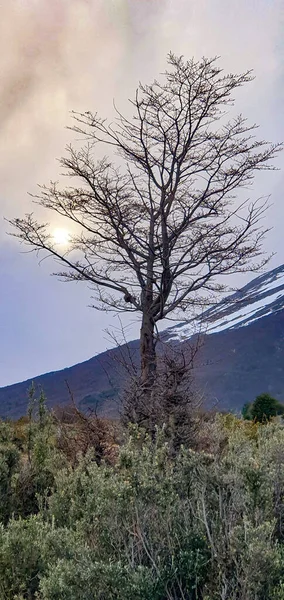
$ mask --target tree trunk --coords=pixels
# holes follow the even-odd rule
[[[147,312],[143,314],[142,323],[140,331],[140,345],[141,367],[141,381],[147,388],[151,388],[154,382],[156,373],[156,346],[154,332],[154,326],[155,324],[153,319]]]

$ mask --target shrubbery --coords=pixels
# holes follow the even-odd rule
[[[278,415],[282,415],[284,412],[284,406],[278,401],[267,393],[264,393],[257,396],[254,402],[245,404],[242,411],[243,417],[248,420],[253,420],[257,422],[263,423],[268,421],[272,418]]]
[[[109,460],[108,439],[104,441],[107,459],[98,456],[90,444],[82,451],[82,435],[76,437],[76,421],[65,426],[80,443],[74,450],[71,462],[62,447],[62,433],[56,421],[45,411],[23,424],[0,424],[0,484],[1,506],[0,549],[0,598],[4,600],[172,600],[284,600],[284,562],[284,428],[274,422],[264,425],[238,419],[231,415],[216,415],[201,422],[195,449],[182,447],[174,456],[162,430],[157,430],[153,440],[135,426],[124,433],[124,441]],[[109,443],[114,443],[111,432]]]

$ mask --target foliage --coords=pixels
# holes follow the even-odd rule
[[[282,415],[284,412],[284,406],[278,401],[267,393],[262,394],[257,396],[254,402],[245,404],[242,410],[242,414],[244,419],[251,420],[262,423],[270,420],[274,417],[278,415]]]
[[[8,424],[2,422],[0,425],[0,521],[6,523],[10,516],[11,515],[13,502],[12,500],[13,478],[19,464],[19,456],[20,458],[19,450],[13,442],[12,431]]]
[[[41,504],[51,492],[54,482],[54,475],[58,468],[62,468],[66,461],[63,455],[58,452],[55,445],[54,430],[51,415],[46,409],[44,396],[42,392],[37,400],[33,390],[28,412],[28,419],[20,420],[16,423],[0,423],[0,521],[5,523],[12,517],[27,516],[38,512]]]
[[[58,422],[45,410],[39,416],[36,401],[29,423],[1,423],[0,462],[1,525],[0,530],[0,597],[6,600],[156,600],[238,600],[242,598],[249,600],[283,600],[284,562],[284,429],[279,423],[272,421],[265,425],[239,419],[232,415],[203,415],[199,423],[199,437],[195,439],[195,449],[181,445],[174,455],[165,429],[157,428],[151,437],[136,426],[128,428],[114,461],[96,458],[96,445],[92,448],[89,442],[86,452],[78,451],[76,460],[67,460],[65,451],[57,447]],[[74,436],[74,443],[82,447],[82,429],[79,437]],[[76,434],[76,421],[68,425]],[[22,484],[27,469],[29,478]]]
[[[242,409],[242,415],[245,420],[251,420],[252,418],[251,413],[252,403],[245,403]]]

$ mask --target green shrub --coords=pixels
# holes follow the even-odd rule
[[[84,547],[77,534],[66,529],[55,529],[50,523],[46,522],[38,515],[27,519],[11,520],[6,528],[0,527],[0,597],[6,600],[13,600],[17,598],[34,599],[38,591],[42,577],[53,569],[57,562],[63,560],[72,561],[76,553]]]
[[[5,424],[2,428],[3,496],[5,512],[0,530],[0,598],[4,600],[163,600],[218,600],[222,598],[229,600],[283,600],[284,564],[284,427],[274,421],[265,425],[244,421],[231,415],[217,415],[206,422],[206,441],[212,452],[196,451],[183,447],[174,455],[163,430],[157,430],[154,441],[134,426],[121,448],[115,464],[103,463],[97,464],[95,447],[69,465],[54,447],[54,426],[46,421],[44,428],[37,422],[31,422],[29,458],[25,450],[19,457],[19,448],[13,445],[12,428]],[[25,468],[29,469],[29,489],[34,490],[28,510],[39,514],[17,518],[21,513],[26,492],[21,496],[20,486]],[[12,511],[12,506],[21,506],[17,513]]]
[[[272,397],[268,394],[262,394],[257,396],[252,406],[251,413],[252,419],[259,422],[264,422],[270,420],[272,417],[283,414],[284,408],[276,399]]]
[[[257,396],[254,402],[245,404],[242,410],[242,414],[244,419],[250,420],[254,420],[255,422],[264,423],[270,420],[274,417],[278,415],[282,415],[284,412],[284,407],[281,403],[268,394],[264,393],[258,396]]]
[[[11,515],[13,510],[13,483],[14,475],[17,471],[19,467],[20,455],[18,448],[12,443],[12,428],[7,423],[0,423],[0,522],[7,523],[7,522]]]

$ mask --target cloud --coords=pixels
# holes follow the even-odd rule
[[[252,0],[212,0],[78,0],[10,0],[1,7],[0,38],[0,176],[1,180],[0,201],[4,212],[10,216],[17,207],[27,210],[31,203],[25,191],[34,191],[36,182],[57,177],[58,168],[55,158],[61,156],[65,145],[73,136],[64,128],[70,121],[70,110],[96,110],[104,116],[112,116],[113,98],[123,110],[129,110],[126,100],[132,96],[139,80],[149,82],[165,69],[165,57],[168,51],[195,57],[221,55],[220,63],[228,70],[242,71],[251,68],[255,69],[257,80],[238,95],[238,105],[248,116],[261,122],[265,138],[279,133],[279,123],[274,116],[279,110],[279,87],[283,91],[280,37],[283,23],[282,0]]]
[[[31,202],[27,192],[34,192],[38,183],[58,178],[58,164],[56,159],[64,153],[65,144],[75,137],[64,127],[71,124],[70,110],[95,110],[105,117],[113,116],[113,98],[123,112],[131,110],[126,100],[132,96],[139,81],[149,82],[165,70],[165,58],[168,50],[189,57],[196,57],[220,55],[220,64],[227,70],[240,72],[253,67],[257,80],[237,93],[237,110],[260,123],[262,136],[274,140],[284,137],[282,113],[283,91],[283,52],[281,35],[283,23],[283,0],[233,0],[229,3],[223,0],[87,0],[10,0],[1,7],[0,36],[0,210],[8,217],[31,210]],[[4,226],[0,224],[3,238]]]
[[[27,191],[35,191],[37,185],[58,177],[58,164],[55,159],[63,154],[65,144],[73,139],[72,133],[64,127],[70,124],[71,109],[97,111],[106,118],[113,115],[113,98],[122,111],[131,110],[126,100],[132,96],[139,80],[148,83],[165,70],[165,56],[169,51],[189,57],[220,56],[220,64],[227,71],[241,72],[253,68],[257,79],[237,94],[236,109],[261,124],[259,136],[276,141],[284,137],[283,100],[283,0],[5,0],[0,1],[1,12],[0,29],[0,212],[7,217],[19,216],[33,209]],[[88,327],[97,317],[85,309],[89,296],[88,288],[63,286],[38,269],[35,257],[20,257],[17,242],[10,238],[7,246],[4,223],[0,221],[0,250],[1,284],[5,289],[2,304],[4,331],[2,338],[12,340],[8,354],[3,342],[2,382],[12,381],[39,371],[78,361],[106,346],[103,339],[101,314],[98,326]],[[284,261],[282,246],[283,212],[281,200],[284,176],[280,173],[266,174],[259,178],[255,190],[256,195],[272,191],[274,205],[267,224],[277,224],[267,243],[268,250],[280,249],[276,262]],[[35,364],[34,350],[43,339],[48,350],[39,352],[41,364]],[[80,303],[80,315],[74,335],[70,323]],[[38,315],[34,315],[34,298],[45,298],[44,308],[37,302]],[[15,362],[14,349],[19,337],[23,348]],[[19,310],[18,323],[13,331],[14,313]],[[60,351],[53,350],[55,332]],[[30,348],[26,342],[26,331],[30,340]],[[94,336],[99,339],[94,351]],[[23,333],[17,328],[25,324]],[[17,363],[21,364],[21,375],[18,369]],[[19,304],[19,295],[25,297]],[[10,314],[9,323],[5,311]]]
[[[0,71],[1,75],[0,106],[1,133],[0,138],[0,166],[2,185],[1,196],[15,199],[17,194],[22,193],[17,202],[22,202],[24,186],[29,184],[37,174],[45,174],[50,163],[57,153],[61,154],[64,144],[68,137],[64,129],[69,120],[69,111],[74,108],[84,110],[96,103],[98,108],[103,107],[109,92],[120,53],[121,45],[118,41],[114,27],[98,2],[92,3],[71,0],[59,2],[50,0],[34,2],[20,2],[11,0],[3,10],[1,15],[0,36]]]

